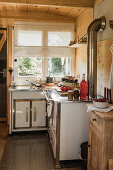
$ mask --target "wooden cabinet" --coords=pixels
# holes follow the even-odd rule
[[[113,159],[113,112],[105,113],[96,112],[92,111],[90,114],[90,120],[89,131],[88,154],[88,170],[108,170],[108,165],[109,159]]]
[[[13,101],[14,105],[14,109],[13,124],[14,129],[23,128],[28,128],[39,127],[46,126],[46,101],[44,100],[20,100],[18,99]]]
[[[89,159],[89,169],[94,170],[92,169],[97,170],[101,169],[99,168],[100,164],[99,164],[101,157],[102,152],[101,151],[101,141],[102,143],[101,138],[102,136],[100,132],[97,132],[97,130],[94,126],[90,124],[89,137],[89,148],[90,146],[89,152],[88,152],[90,156]]]

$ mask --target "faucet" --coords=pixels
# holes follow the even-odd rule
[[[25,80],[31,84],[29,85],[36,86],[36,83],[33,83],[28,80]]]

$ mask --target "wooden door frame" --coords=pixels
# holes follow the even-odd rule
[[[4,26],[0,26],[1,29],[0,31],[4,32],[4,31],[6,31],[6,38],[7,38],[7,27]],[[0,118],[0,122],[6,122],[7,121],[7,117],[5,118],[5,117],[2,118],[2,117]],[[6,86],[7,86],[7,80],[6,80]],[[7,69],[7,66],[6,66],[6,69]],[[6,113],[6,116],[7,116],[7,113]],[[2,29],[4,29],[2,30]],[[3,43],[5,43],[3,42]],[[7,79],[7,78],[6,79]],[[6,89],[7,90],[7,89]],[[7,100],[7,99],[6,100]]]
[[[2,28],[6,28],[7,33],[6,31],[7,39],[7,78],[6,82],[7,92],[7,109],[6,118],[0,118],[0,122],[7,122],[7,125],[9,125],[9,121],[10,107],[10,95],[9,91],[8,91],[11,80],[11,76],[9,72],[9,70],[12,66],[12,25],[7,25],[9,26],[0,26]]]
[[[10,68],[12,68],[12,25],[8,25],[10,26],[7,26],[7,119],[6,117],[7,121],[6,119],[8,125],[9,125],[9,121],[10,107],[10,92],[8,91],[10,83],[11,83],[11,75],[9,71]]]

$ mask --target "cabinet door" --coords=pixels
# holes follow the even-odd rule
[[[14,128],[17,128],[30,127],[30,101],[26,101],[22,100],[24,101],[20,100],[21,101],[18,100],[14,102],[15,112],[14,116],[15,114],[14,121]]]
[[[46,126],[46,101],[44,100],[39,100],[37,101],[32,101],[32,127],[41,126]]]
[[[101,159],[102,151],[102,147],[101,144],[102,146],[102,141],[101,137],[102,139],[102,134],[97,130],[99,129],[96,129],[90,122],[89,137],[89,141],[88,156],[88,170],[102,170],[101,167]]]

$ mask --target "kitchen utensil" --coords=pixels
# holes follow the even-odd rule
[[[46,83],[53,83],[55,81],[55,77],[49,77],[51,76],[47,77],[46,78]]]
[[[73,100],[73,91],[72,90],[68,90],[68,100]]]
[[[79,99],[79,90],[75,89],[74,92],[74,99]]]

